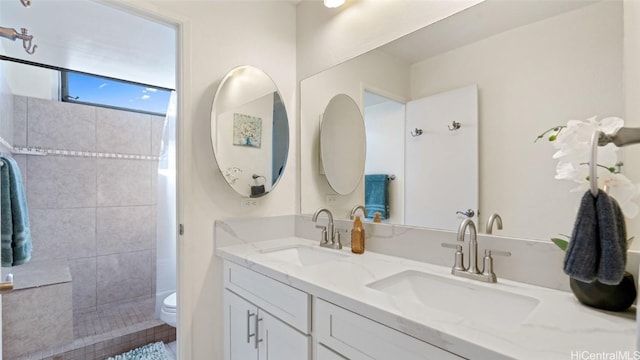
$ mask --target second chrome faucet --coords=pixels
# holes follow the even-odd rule
[[[316,225],[316,228],[322,229],[320,244],[321,247],[326,247],[336,249],[342,249],[342,245],[340,239],[340,234],[334,230],[334,226],[333,217],[332,213],[326,208],[319,208],[314,214],[311,221],[317,222],[318,217],[320,213],[325,212],[328,217],[328,222],[327,226]]]
[[[483,259],[483,268],[482,273],[478,268],[477,251],[478,253],[477,232],[476,227],[472,219],[469,218],[462,221],[459,227],[457,235],[457,244],[443,243],[441,246],[456,249],[454,263],[452,270],[452,275],[478,280],[485,282],[496,282],[496,276],[493,270],[493,261],[492,254],[504,256],[510,256],[511,252],[485,250],[485,255]],[[464,258],[463,247],[466,230],[469,229],[469,237],[468,246],[469,264],[466,268],[464,265]]]

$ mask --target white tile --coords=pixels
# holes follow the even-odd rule
[[[152,186],[150,174],[152,165],[152,161],[140,160],[97,159],[97,202],[98,206],[121,206],[152,205],[152,196],[151,192]]]
[[[136,206],[132,207],[101,207],[97,209],[97,255],[104,255],[142,250],[152,249],[155,239],[153,236],[155,228],[155,220],[153,216],[154,212],[152,206]]]
[[[57,149],[95,151],[96,147],[96,118],[95,107],[84,105],[38,99],[34,98],[28,98],[27,117],[27,145],[31,146]]]
[[[83,207],[96,207],[96,159],[88,158],[75,158],[51,156],[30,156],[27,163],[27,175],[29,180],[27,190],[30,208],[60,208]]]
[[[41,209],[31,208],[30,212],[31,232],[33,244],[33,260],[56,259],[74,259],[96,256],[96,208],[50,209]]]
[[[138,154],[151,155],[151,117],[150,115],[133,112],[103,108],[97,108],[97,152],[109,152],[127,154]]]

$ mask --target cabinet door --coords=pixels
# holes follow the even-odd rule
[[[310,359],[310,341],[309,337],[301,333],[288,325],[260,309],[258,316],[259,352],[259,360],[301,360]]]
[[[258,357],[258,347],[256,341],[256,328],[258,312],[257,307],[231,292],[227,290],[224,294],[224,360],[256,360]]]
[[[318,344],[317,349],[317,360],[349,360],[330,349],[326,347],[321,344]]]

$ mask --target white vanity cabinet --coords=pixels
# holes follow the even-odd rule
[[[310,296],[301,291],[233,263],[224,262],[224,281],[225,289],[223,297],[224,311],[224,360],[250,360],[311,359],[310,316]]]
[[[409,360],[422,360],[435,359],[439,360],[452,359],[463,359],[456,355],[405,334],[352,312],[317,298],[315,311],[316,327],[316,341],[333,350],[335,353],[322,349],[324,359],[376,360],[396,359]]]

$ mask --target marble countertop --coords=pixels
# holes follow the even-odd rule
[[[352,254],[349,248],[338,250],[318,248],[318,242],[295,237],[221,247],[215,251],[218,256],[246,267],[395,329],[466,358],[479,359],[513,358],[522,359],[582,359],[595,354],[612,354],[621,351],[633,359],[636,343],[635,308],[619,313],[602,311],[581,305],[571,293],[500,279],[494,285],[452,276],[449,268],[371,252],[360,255]],[[503,307],[505,316],[469,318],[458,313],[448,312],[424,305],[412,299],[390,295],[365,285],[408,270],[432,274],[460,282],[537,299],[538,303],[528,315],[516,324],[510,323],[506,303],[496,303],[492,312],[500,314]],[[300,266],[269,256],[264,250],[282,248],[304,244],[329,252],[340,252],[346,256],[316,265]],[[474,302],[472,297],[464,301]]]

